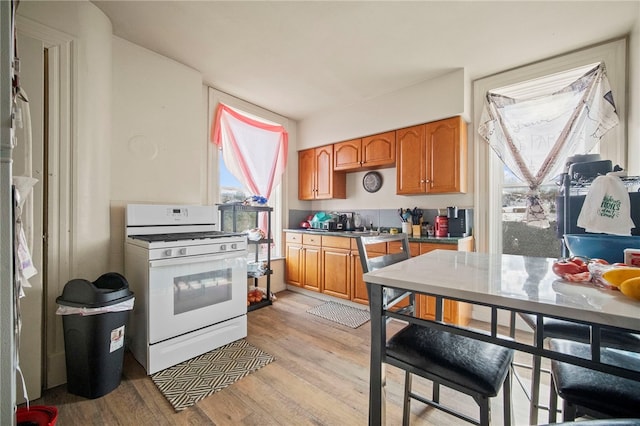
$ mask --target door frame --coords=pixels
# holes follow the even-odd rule
[[[72,204],[74,188],[73,177],[74,164],[72,155],[74,143],[77,138],[75,129],[77,97],[75,77],[77,73],[78,42],[74,37],[38,23],[22,16],[18,16],[16,21],[18,30],[28,36],[42,41],[44,48],[48,50],[48,96],[48,104],[46,108],[48,112],[47,130],[45,135],[48,152],[46,168],[48,173],[47,184],[46,226],[45,247],[42,258],[46,258],[43,285],[44,300],[43,305],[44,330],[43,367],[43,385],[45,389],[64,383],[66,379],[66,371],[62,322],[55,314],[58,288],[47,283],[68,282],[72,277],[73,254],[72,225]]]

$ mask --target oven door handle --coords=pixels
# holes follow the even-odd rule
[[[238,251],[221,254],[212,255],[192,256],[155,260],[149,261],[150,268],[163,267],[198,263],[213,262],[238,257],[242,257],[242,252],[236,252]]]

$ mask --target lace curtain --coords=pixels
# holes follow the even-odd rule
[[[589,152],[606,132],[618,124],[618,117],[607,77],[604,62],[577,69],[569,73],[561,73],[523,84],[487,92],[478,132],[515,176],[528,185],[527,206],[524,221],[530,225],[545,228],[550,227],[539,196],[539,186],[558,174],[563,166],[567,157],[580,151]]]

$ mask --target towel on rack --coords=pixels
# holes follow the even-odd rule
[[[606,175],[595,178],[585,198],[584,203],[577,220],[577,226],[584,228],[586,232],[597,233],[604,233],[618,235],[631,235],[631,229],[635,227],[630,211],[630,199],[626,188],[619,177],[612,175]]]

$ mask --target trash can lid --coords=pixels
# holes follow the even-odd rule
[[[135,295],[129,289],[127,280],[120,274],[111,272],[104,274],[95,281],[93,283],[84,279],[73,279],[66,284],[61,295],[55,300],[58,304],[67,306],[92,308],[113,305],[130,299]]]

